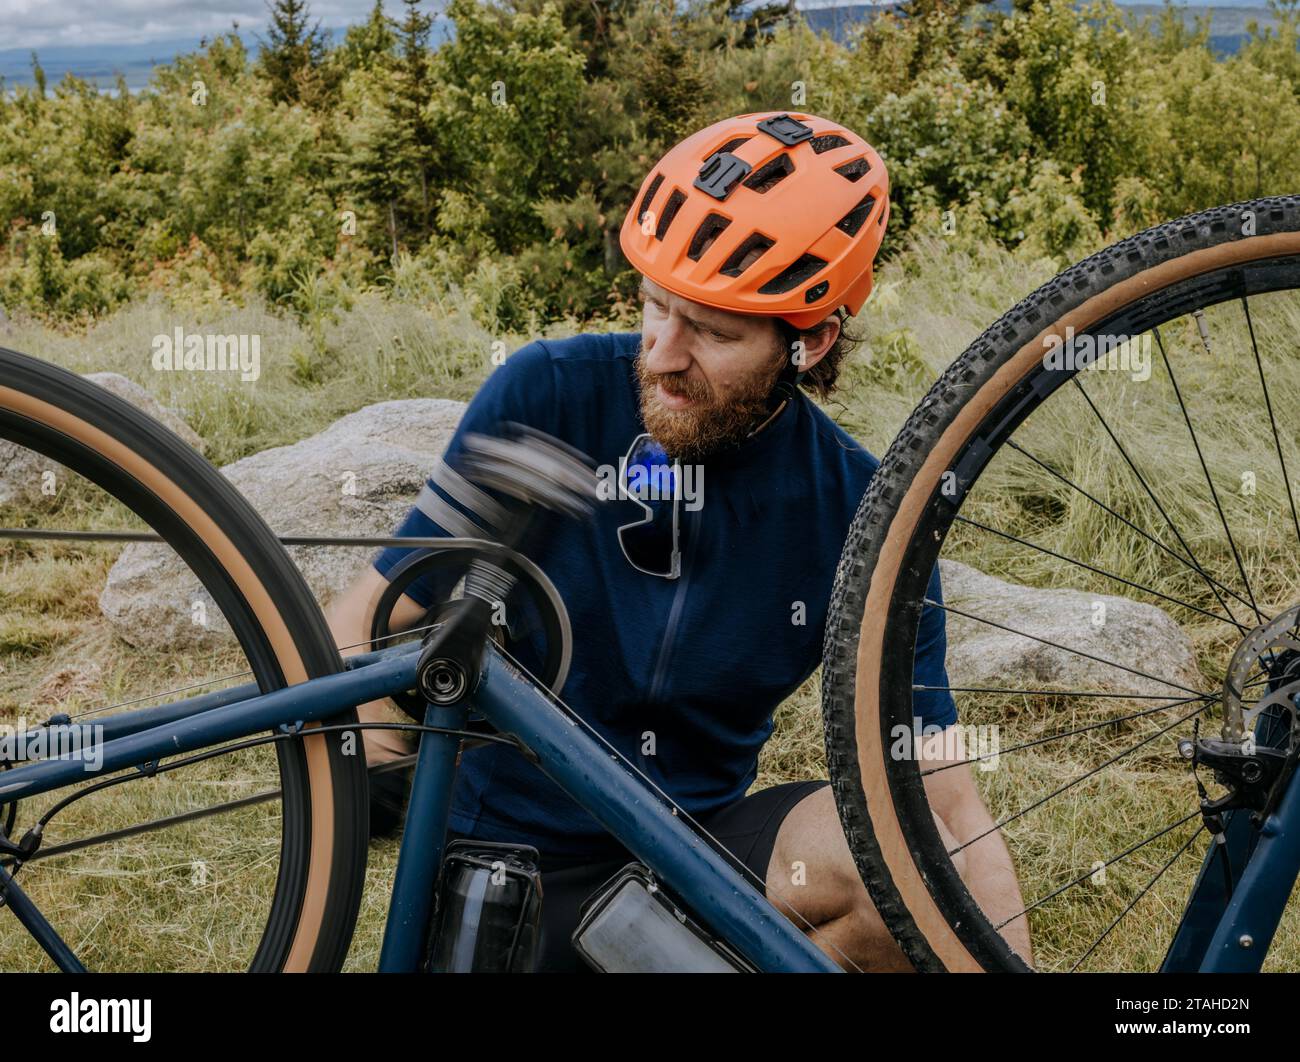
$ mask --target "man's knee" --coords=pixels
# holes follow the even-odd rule
[[[804,798],[788,814],[779,831],[767,875],[769,896],[781,898],[814,923],[828,922],[851,914],[874,912],[842,830],[830,788],[825,786]]]

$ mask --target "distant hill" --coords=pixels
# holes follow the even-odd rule
[[[54,85],[68,72],[111,92],[119,72],[125,78],[128,89],[135,92],[146,86],[154,67],[201,46],[200,37],[159,40],[145,44],[54,46],[37,49],[48,83]],[[1211,45],[1221,55],[1235,54],[1246,37],[1245,24],[1254,18],[1262,25],[1273,25],[1272,15],[1255,0],[1222,0],[1213,6],[1181,6],[1189,25],[1193,16],[1212,12]],[[830,4],[813,1],[799,4],[801,14],[814,30],[827,33],[837,40],[844,41],[853,25],[884,11],[897,9],[898,3]],[[6,87],[32,84],[31,48],[0,49],[0,77]],[[1160,4],[1120,3],[1137,17],[1159,14]],[[434,28],[434,41],[450,36],[453,27],[437,19]],[[251,49],[257,48],[257,38],[251,31],[241,30],[239,35]],[[1005,10],[1010,8],[1010,0],[998,0],[989,6]],[[326,30],[336,37],[342,37],[343,29]]]
[[[1222,0],[1212,5],[1179,5],[1186,25],[1194,25],[1194,16],[1212,15],[1210,42],[1211,48],[1221,56],[1236,54],[1247,38],[1246,27],[1248,22],[1254,20],[1262,26],[1274,26],[1273,14],[1257,0]],[[829,33],[836,41],[843,41],[856,23],[885,11],[897,10],[898,3],[864,4],[814,3],[798,5],[808,24],[816,31]],[[1145,17],[1158,17],[1163,9],[1160,3],[1134,3],[1118,0],[1119,5],[1139,21]],[[1000,10],[1010,10],[1010,0],[995,0],[987,6]]]
[[[1247,24],[1252,21],[1258,22],[1262,28],[1275,26],[1275,20],[1267,8],[1243,3],[1225,2],[1211,6],[1188,7],[1185,21],[1190,25],[1192,13],[1202,16],[1212,15],[1210,41],[1211,48],[1220,55],[1236,54],[1247,38]],[[1147,17],[1158,18],[1162,9],[1161,4],[1137,3],[1124,6],[1138,18]]]

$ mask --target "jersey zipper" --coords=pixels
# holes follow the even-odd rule
[[[668,662],[675,642],[676,630],[680,618],[693,569],[693,558],[698,540],[700,536],[697,519],[690,532],[686,552],[683,558],[681,578],[675,592],[667,623],[664,637],[660,645],[649,698],[652,703],[657,700],[666,676]]]

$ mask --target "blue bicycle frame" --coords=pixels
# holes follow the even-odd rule
[[[709,927],[761,971],[837,972],[839,968],[638,777],[562,706],[546,696],[488,640],[477,685],[462,701],[427,707],[425,726],[451,730],[464,729],[471,706],[503,734],[514,736],[556,783],[597,819]],[[418,646],[407,645],[349,658],[346,670],[262,695],[253,684],[101,719],[102,763],[92,774],[81,760],[50,759],[15,767],[0,776],[0,802],[21,799],[116,771],[138,769],[147,774],[162,759],[274,731],[290,734],[360,704],[417,687]],[[380,972],[416,971],[429,928],[435,883],[442,862],[460,735],[423,730],[379,964]],[[62,970],[82,971],[83,965],[9,874],[0,867],[0,886],[8,907]]]
[[[427,707],[417,760],[379,964],[379,972],[410,972],[418,967],[431,918],[433,893],[443,856],[460,735],[446,732],[465,729],[471,707],[502,733],[516,738],[551,778],[649,868],[703,922],[762,972],[839,972],[839,968],[761,894],[563,706],[547,696],[488,641],[477,688],[460,702]],[[97,775],[135,768],[147,774],[160,760],[276,730],[289,735],[359,704],[415,688],[419,647],[407,645],[348,658],[346,671],[262,695],[252,683],[147,709],[101,718],[102,760]],[[1300,869],[1300,788],[1290,784],[1272,813],[1255,829],[1244,810],[1227,813],[1223,842],[1232,872],[1231,886],[1220,870],[1221,856],[1212,844],[1162,971],[1251,972],[1260,969]],[[81,760],[51,759],[15,767],[0,776],[0,801],[18,800],[87,780],[90,774]],[[8,907],[62,970],[82,971],[83,965],[9,874],[0,867],[0,886]]]

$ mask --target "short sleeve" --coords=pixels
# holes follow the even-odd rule
[[[958,717],[955,702],[948,688],[950,684],[946,670],[946,633],[945,614],[943,609],[927,604],[922,611],[918,632],[914,661],[914,684],[930,688],[916,691],[913,702],[915,715],[921,718],[923,726],[937,726],[944,727],[954,724]],[[943,599],[939,569],[936,563],[927,590],[926,597],[942,605]]]
[[[444,454],[438,460],[409,511],[393,532],[393,537],[454,537],[495,538],[505,514],[502,495],[468,481],[458,467],[468,433],[499,435],[501,422],[514,421],[554,434],[558,411],[552,358],[540,339],[521,347],[491,374],[471,400]],[[425,608],[451,593],[452,586],[427,577],[412,584],[405,593]],[[413,550],[388,546],[371,563],[384,577]]]

